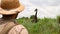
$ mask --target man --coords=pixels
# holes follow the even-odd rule
[[[19,12],[21,12],[24,8],[20,3],[19,5],[19,0],[1,0],[0,6],[1,4],[0,9],[0,15],[1,13],[3,17],[0,19],[0,34],[28,34],[28,31],[27,30],[23,25],[19,24],[15,21],[17,16]]]

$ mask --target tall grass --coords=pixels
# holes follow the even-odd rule
[[[24,18],[21,18],[16,20],[20,23],[18,24],[22,24],[28,29],[29,33],[30,34],[60,34],[60,27],[58,22],[57,24],[57,19],[48,18],[38,19],[38,22],[37,23],[33,23],[31,18],[26,18],[28,19]]]

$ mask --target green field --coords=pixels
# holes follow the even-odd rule
[[[60,25],[57,21],[57,19],[51,18],[41,18],[43,19],[38,18],[38,22],[36,23],[32,22],[32,19],[30,18],[20,18],[16,20],[21,24],[22,24],[28,29],[29,33],[30,34],[60,34]]]

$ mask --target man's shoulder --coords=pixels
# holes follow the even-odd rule
[[[9,34],[12,33],[27,33],[28,34],[28,32],[26,28],[24,27],[26,26],[24,26],[20,24],[21,25],[17,25],[12,28],[9,32]]]
[[[21,24],[15,26],[11,29],[15,29],[18,30],[24,28],[26,28]]]

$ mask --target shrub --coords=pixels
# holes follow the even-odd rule
[[[60,23],[60,16],[57,16],[57,22]]]

